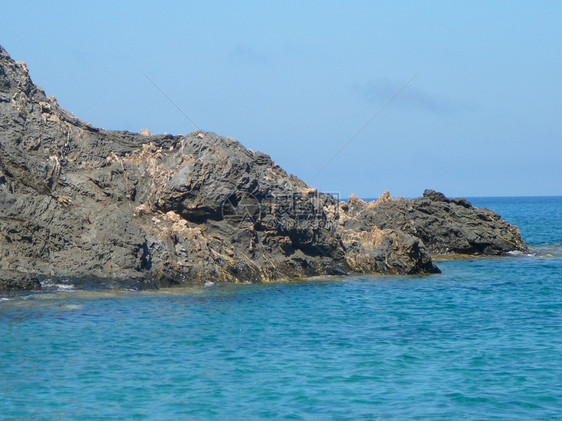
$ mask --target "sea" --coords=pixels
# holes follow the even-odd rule
[[[252,420],[265,419],[310,420],[539,420],[562,419],[562,197],[470,198],[475,205],[494,209],[503,217],[519,227],[531,253],[504,257],[437,261],[443,273],[425,276],[362,276],[317,278],[306,281],[252,285],[214,285],[147,292],[117,291],[79,291],[62,284],[48,284],[44,292],[0,295],[0,420]]]

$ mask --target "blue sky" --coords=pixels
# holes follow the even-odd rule
[[[154,133],[188,133],[196,129],[143,75],[144,71],[200,128],[235,138],[251,149],[266,152],[282,167],[322,190],[374,198],[387,189],[394,196],[418,196],[428,187],[452,196],[562,195],[562,2],[474,1],[459,2],[377,1],[343,1],[225,2],[203,1],[39,2],[3,2],[0,43],[15,59],[27,62],[33,80],[78,117],[104,128],[137,131],[146,127]],[[314,174],[415,74],[417,78],[314,179]]]

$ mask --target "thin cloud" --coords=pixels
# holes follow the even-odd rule
[[[470,103],[469,101],[455,100],[448,98],[436,96],[414,86],[411,86],[402,92],[395,105],[409,106],[407,107],[416,108],[435,113],[445,113],[465,111],[470,111],[479,108],[476,104]],[[399,85],[387,79],[378,79],[365,85],[358,85],[354,88],[359,94],[371,102],[379,102],[392,96],[399,89]]]

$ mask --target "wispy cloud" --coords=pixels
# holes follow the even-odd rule
[[[435,113],[445,113],[465,111],[470,111],[479,108],[478,105],[469,101],[450,98],[431,94],[423,89],[413,86],[409,86],[401,95],[399,101],[396,101],[396,106],[400,105],[416,108]],[[371,102],[380,102],[392,96],[399,87],[399,84],[387,79],[377,79],[373,81],[362,85],[355,85],[354,89],[362,96]]]

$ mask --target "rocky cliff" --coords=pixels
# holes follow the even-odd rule
[[[182,284],[212,282],[257,282],[313,275],[357,273],[413,274],[438,272],[429,252],[479,253],[492,254],[525,248],[517,229],[487,210],[476,210],[461,199],[447,199],[434,192],[414,201],[384,198],[370,204],[354,198],[347,203],[317,191],[277,166],[268,155],[248,150],[234,139],[200,131],[183,136],[139,134],[95,128],[64,110],[31,81],[25,64],[14,61],[0,46],[0,290],[39,289],[41,279],[63,280],[87,287],[125,287],[139,289]]]

